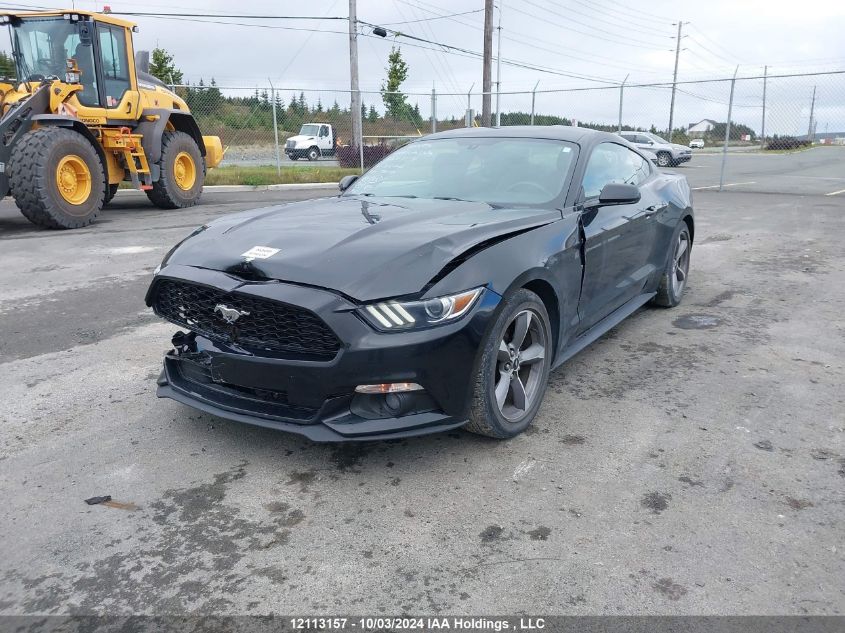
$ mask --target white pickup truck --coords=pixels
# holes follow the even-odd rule
[[[302,125],[298,134],[287,139],[284,150],[286,155],[292,160],[297,160],[301,158],[306,158],[311,161],[315,161],[321,157],[334,156],[336,139],[332,125],[324,123],[307,123]]]

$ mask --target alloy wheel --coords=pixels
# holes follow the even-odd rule
[[[679,235],[675,245],[671,277],[672,287],[673,293],[675,297],[680,297],[685,285],[690,261],[689,234],[686,230],[682,230]]]
[[[496,402],[503,417],[509,422],[516,423],[530,411],[537,397],[541,393],[544,374],[544,361],[547,351],[547,333],[542,320],[535,311],[527,309],[516,314],[506,329],[497,351],[494,393]]]

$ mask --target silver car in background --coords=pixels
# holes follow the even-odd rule
[[[692,152],[690,148],[683,145],[670,143],[663,138],[649,132],[629,131],[623,131],[618,134],[634,145],[639,149],[654,155],[653,162],[662,167],[672,167],[691,160]]]

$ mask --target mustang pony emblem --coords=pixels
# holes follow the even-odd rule
[[[249,315],[250,313],[246,311],[240,311],[234,308],[230,308],[224,304],[217,304],[214,309],[214,312],[219,312],[223,319],[229,324],[234,324],[240,317]]]

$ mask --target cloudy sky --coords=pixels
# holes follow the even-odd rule
[[[677,21],[684,21],[679,80],[729,77],[739,64],[739,77],[760,76],[766,64],[772,74],[845,69],[845,3],[838,0],[806,0],[801,3],[769,0],[495,0],[502,13],[502,92],[529,91],[539,80],[539,90],[596,87],[601,89],[579,92],[539,93],[536,110],[590,120],[616,120],[619,88],[607,89],[628,77],[628,84],[671,82]],[[214,77],[219,85],[250,88],[267,86],[268,79],[287,89],[319,90],[323,102],[342,101],[349,84],[347,22],[340,20],[312,21],[254,20],[226,18],[181,19],[158,17],[132,17],[140,26],[135,49],[160,46],[170,51],[190,82]],[[361,88],[378,91],[391,45],[400,45],[411,70],[403,89],[421,94],[413,98],[427,114],[432,86],[440,93],[466,93],[474,83],[476,92],[481,88],[481,60],[470,53],[482,51],[483,0],[358,0],[358,19],[470,51],[463,54],[402,37],[375,38],[370,27],[361,25],[359,45]],[[769,126],[785,133],[805,133],[813,86],[817,86],[817,130],[845,128],[845,75],[775,80],[769,81]],[[76,0],[76,8],[101,10],[106,3],[115,12],[125,11],[347,17],[349,0],[312,0],[308,3],[273,0],[186,0],[106,1]],[[674,121],[684,124],[706,118],[726,119],[729,82],[682,85]],[[654,87],[626,89],[624,120],[641,125],[654,122],[664,128],[668,117],[668,89]],[[736,118],[759,130],[762,111],[762,80],[738,81],[735,103]],[[440,96],[437,113],[461,115],[466,105],[466,96]],[[502,110],[530,110],[530,95],[503,95]],[[34,0],[27,0],[12,6],[45,5]],[[377,94],[363,100],[378,103]]]

